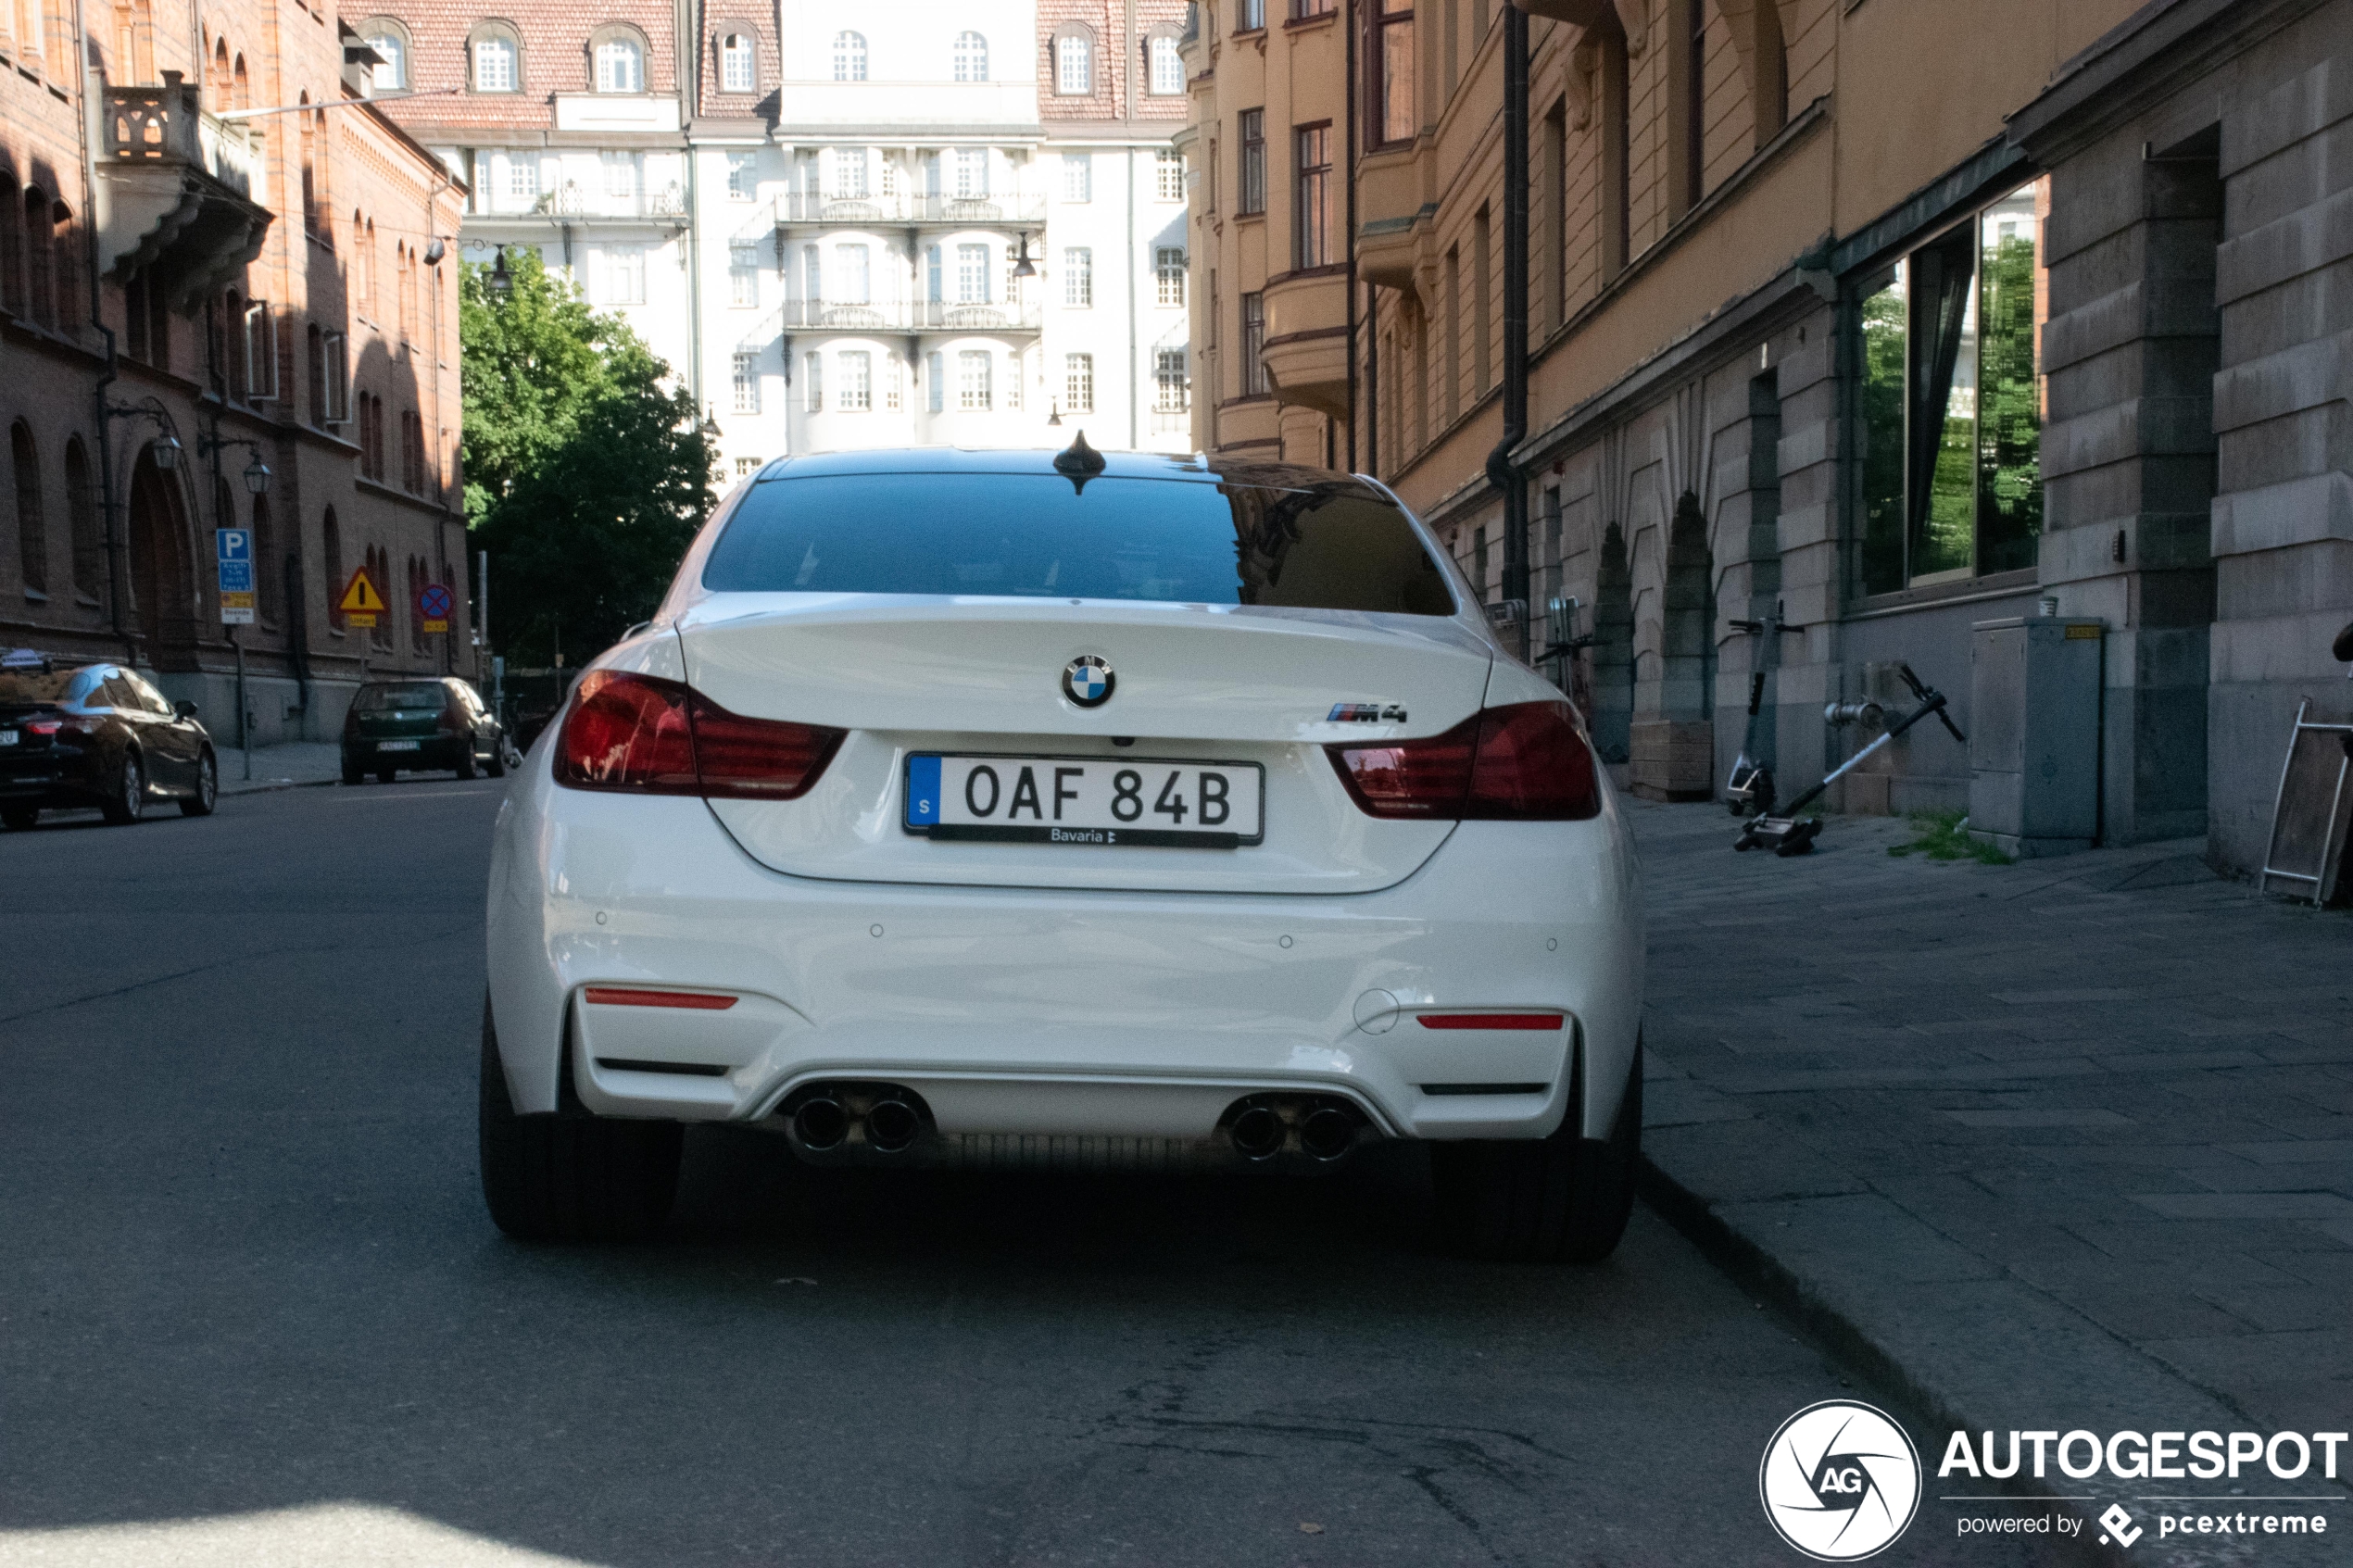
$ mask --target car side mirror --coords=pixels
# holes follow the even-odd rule
[[[183,700],[173,703],[173,714],[177,719],[185,720],[195,718],[199,711],[199,705],[194,701]]]

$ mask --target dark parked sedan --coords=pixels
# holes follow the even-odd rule
[[[454,678],[372,682],[359,688],[347,713],[342,741],[342,772],[345,784],[358,784],[370,772],[387,784],[402,771],[453,770],[459,778],[472,779],[483,771],[497,778],[506,772],[506,742],[503,728],[466,682]]]
[[[135,822],[151,800],[176,799],[183,814],[199,817],[212,812],[218,797],[219,771],[213,746],[191,702],[170,703],[138,672],[107,663],[53,662],[37,655],[16,653],[0,659],[0,822],[14,831],[31,827],[42,809],[97,807],[109,823]]]

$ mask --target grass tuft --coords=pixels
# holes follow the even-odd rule
[[[1888,847],[1890,856],[1904,857],[1917,853],[1935,861],[1971,859],[1989,865],[2008,865],[2015,859],[1991,844],[1971,837],[1966,828],[1966,814],[1958,811],[1918,811],[1909,814],[1909,821],[1919,836],[1907,843]]]

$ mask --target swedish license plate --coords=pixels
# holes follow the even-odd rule
[[[1128,759],[918,754],[908,758],[905,829],[937,840],[1053,844],[1073,846],[1235,848],[1263,840],[1264,769],[1259,764],[1138,759]]]
[[[376,748],[380,751],[416,751],[421,749],[421,742],[412,739],[378,741]]]
[[[0,747],[14,746],[19,745],[19,732],[12,730],[0,730]]]

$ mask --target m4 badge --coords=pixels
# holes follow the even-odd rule
[[[1374,703],[1336,703],[1328,713],[1327,722],[1404,722],[1407,719],[1407,709],[1401,705]]]

